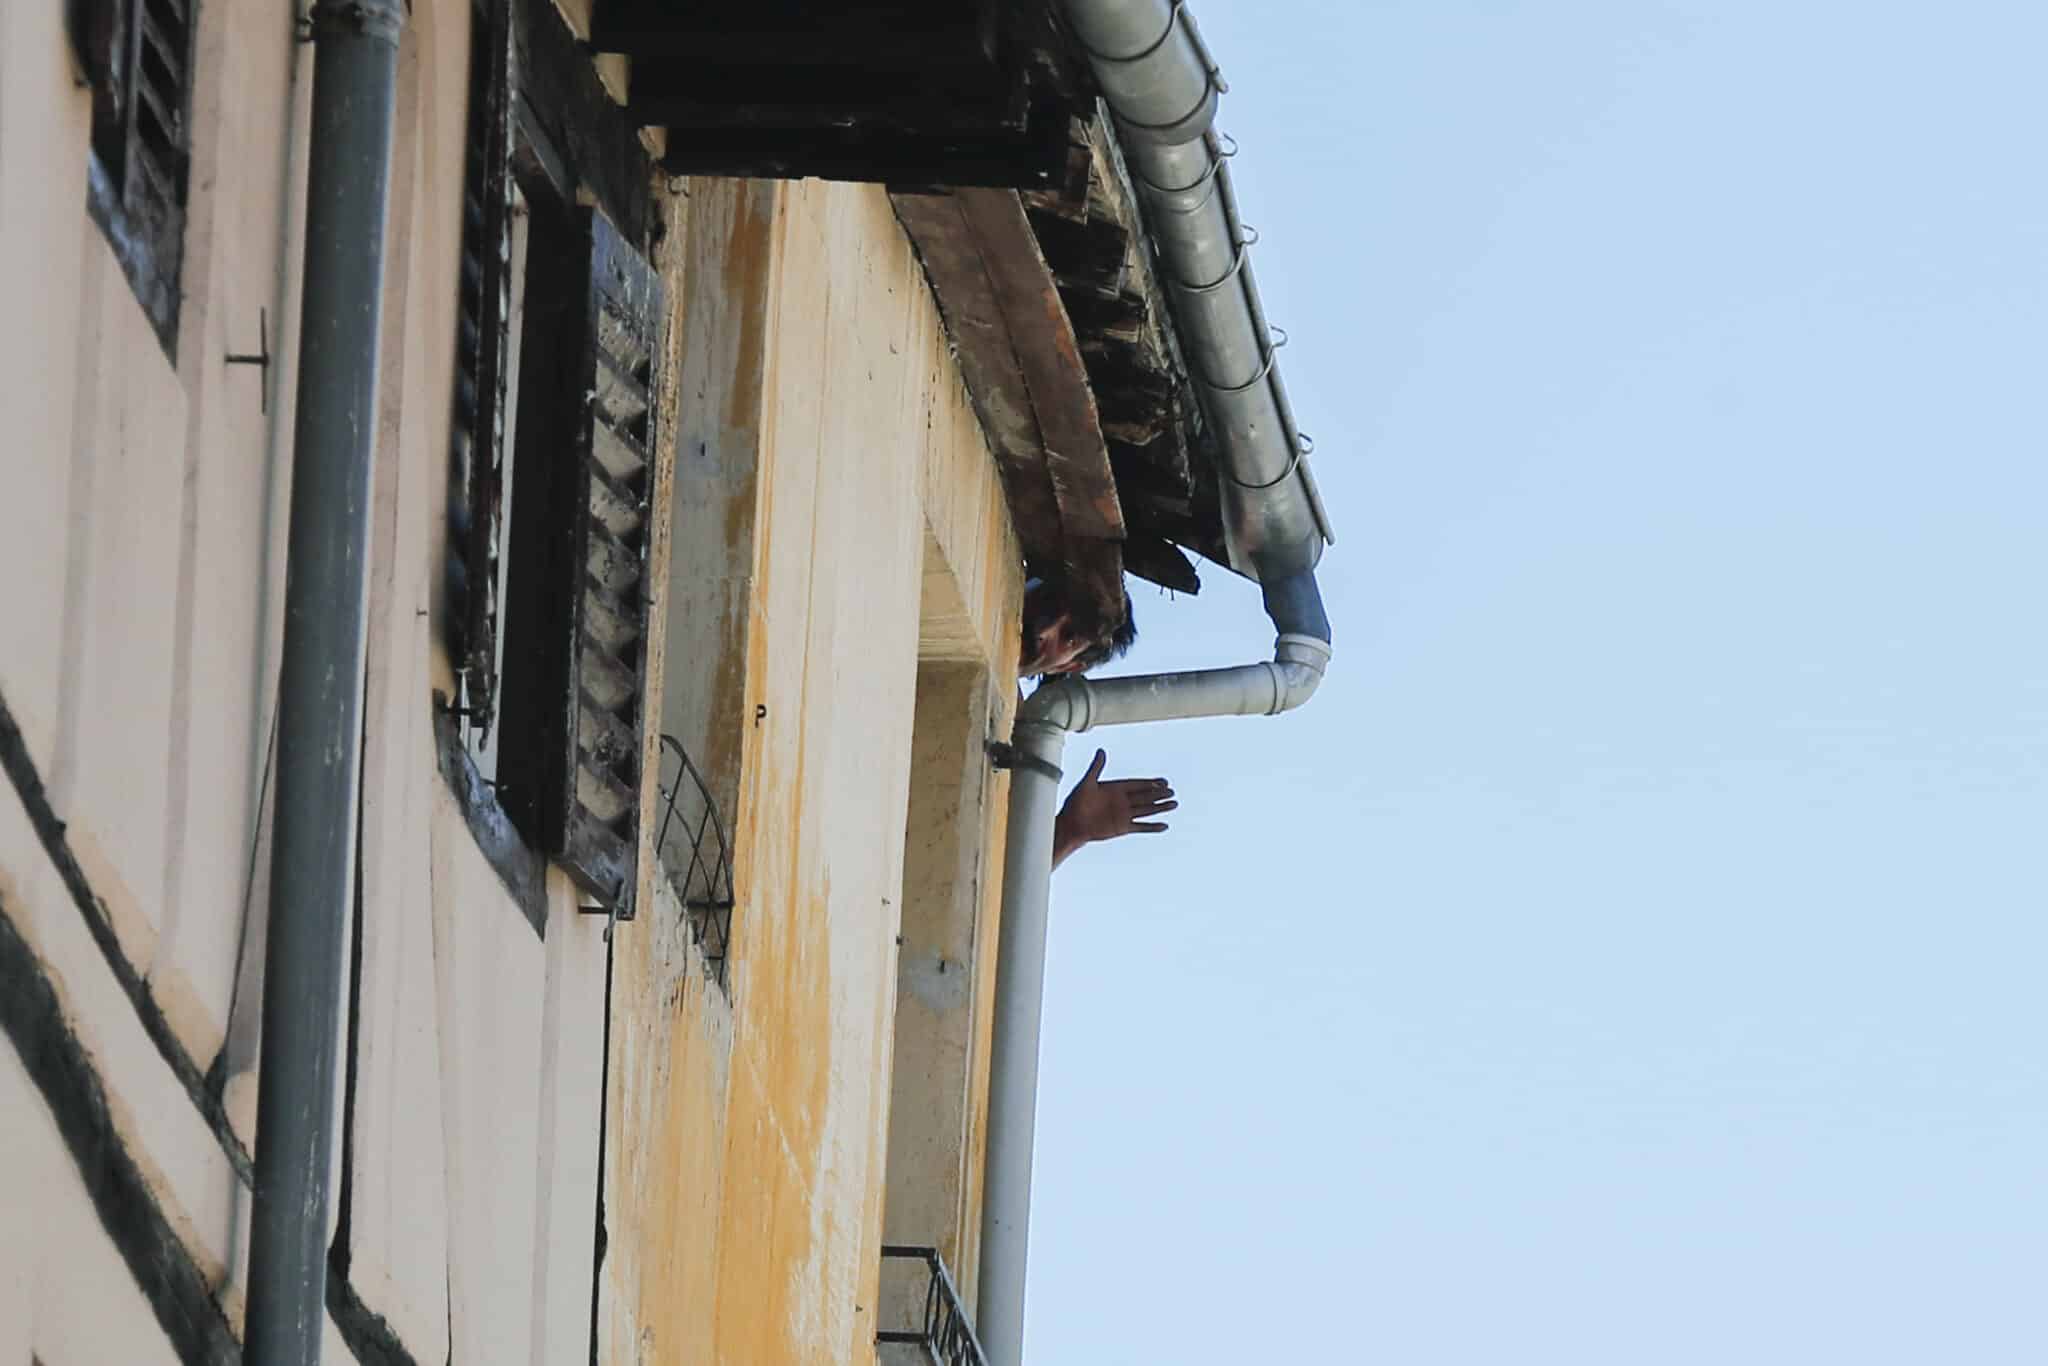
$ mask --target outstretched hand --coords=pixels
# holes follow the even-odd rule
[[[1101,780],[1107,753],[1099,748],[1090,767],[1068,797],[1057,818],[1055,828],[1054,867],[1084,845],[1136,833],[1161,833],[1168,828],[1164,821],[1153,819],[1176,809],[1173,790],[1164,778]]]

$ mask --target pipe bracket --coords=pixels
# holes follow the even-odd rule
[[[1313,450],[1313,442],[1304,435],[1298,438],[1292,455],[1283,471],[1271,481],[1255,482],[1239,479],[1227,469],[1221,470],[1223,478],[1235,487],[1249,491],[1261,491],[1276,487],[1290,478],[1301,468],[1307,455]],[[1268,369],[1272,368],[1269,355]]]
[[[993,768],[1004,771],[1021,770],[1032,772],[1057,782],[1063,777],[1062,770],[1056,765],[1028,753],[1008,742],[991,739],[986,746]]]

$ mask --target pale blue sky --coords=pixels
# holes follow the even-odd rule
[[[1222,107],[1269,313],[1293,335],[1284,366],[1342,542],[1324,562],[1339,651],[1323,694],[1297,716],[1108,732],[1070,747],[1070,772],[1105,740],[1115,773],[1170,775],[1185,801],[1173,835],[1084,852],[1055,882],[1029,1310],[1031,1359],[1060,1366],[1310,1360],[1413,1366],[2048,1363],[2048,416],[2048,7],[2026,4],[1202,0],[1195,9],[1232,85]],[[1259,658],[1271,638],[1248,587],[1215,570],[1199,602],[1140,596],[1144,669]]]

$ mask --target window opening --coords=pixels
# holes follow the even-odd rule
[[[491,726],[498,689],[505,667],[505,637],[501,624],[510,573],[510,556],[500,552],[512,514],[518,447],[516,387],[507,385],[499,430],[495,515],[499,524],[480,540],[481,557],[475,571],[490,576],[484,601],[486,627],[477,643],[478,652],[488,650],[488,659],[478,658],[479,686],[467,692],[469,709],[460,715],[465,743],[483,781],[495,787],[502,731]],[[516,178],[508,178],[509,217],[506,244],[506,315],[500,347],[506,374],[518,376],[527,299],[526,274],[530,213],[527,198]]]
[[[195,0],[81,0],[71,10],[72,40],[93,95],[88,185],[88,211],[102,229],[167,354],[174,351],[180,300],[179,284],[189,172],[189,129]]]
[[[521,486],[511,530],[501,722],[504,732],[497,763],[499,796],[516,825],[609,908],[627,917],[638,860],[644,758],[649,750],[645,708],[654,443],[658,429],[656,367],[661,351],[661,285],[652,268],[597,209],[534,197],[518,401]]]
[[[513,88],[509,9],[503,0],[487,0],[476,9],[471,59],[448,502],[447,630],[458,695],[451,704],[466,758],[529,847],[561,864],[604,909],[629,917],[640,846],[644,757],[652,750],[644,716],[658,360],[662,353],[661,281],[601,210],[584,205],[574,170],[555,155],[533,112]]]
[[[489,756],[488,781],[495,781],[495,747],[491,740],[503,653],[499,643],[508,418],[508,375],[512,374],[516,187],[511,176],[510,51],[505,4],[475,5],[470,59],[448,511],[447,602],[448,642],[457,673],[456,719],[471,757]]]

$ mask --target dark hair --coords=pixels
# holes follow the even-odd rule
[[[1084,672],[1120,658],[1128,652],[1138,638],[1134,610],[1129,594],[1125,593],[1123,618],[1105,642],[1093,646],[1076,661],[1077,671]]]
[[[1093,642],[1075,661],[1074,668],[1078,673],[1124,656],[1138,638],[1130,595],[1125,593],[1121,620],[1112,628],[1100,600],[1076,587],[1058,569],[1042,574],[1027,587],[1021,622],[1027,657],[1033,640],[1047,623],[1064,613],[1070,637]]]

